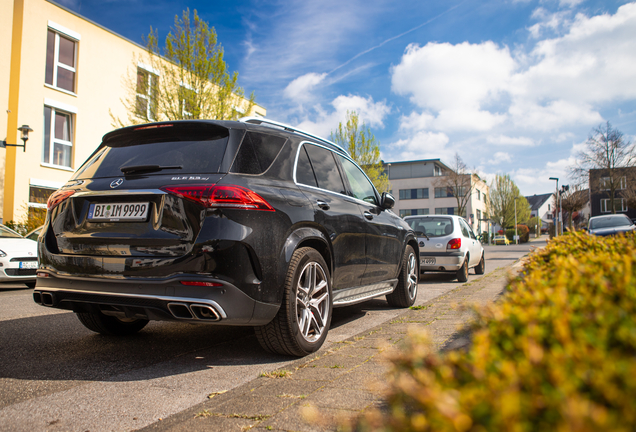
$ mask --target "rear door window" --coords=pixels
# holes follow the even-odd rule
[[[310,185],[308,186],[318,187],[317,182],[315,178],[314,172],[310,162],[306,151],[305,146],[301,146],[298,156],[298,162],[296,168],[296,181],[301,184]]]
[[[307,144],[303,146],[306,148],[319,188],[342,194],[346,194],[345,188],[335,159],[332,152],[324,148]]]
[[[245,136],[237,154],[231,169],[232,173],[251,174],[257,175],[264,173],[273,163],[286,141],[286,139],[281,137],[260,133],[248,131]]]

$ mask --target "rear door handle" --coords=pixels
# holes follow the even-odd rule
[[[318,200],[317,203],[318,207],[319,207],[324,210],[328,210],[330,207],[328,203],[324,201],[320,200]]]
[[[366,211],[363,213],[365,218],[369,220],[372,220],[373,219],[373,215],[368,211]]]

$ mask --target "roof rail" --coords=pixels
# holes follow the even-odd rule
[[[345,155],[349,155],[345,149],[339,145],[331,141],[325,139],[318,136],[305,131],[301,130],[289,125],[259,117],[244,117],[238,120],[247,123],[256,124],[261,125],[261,124],[274,126],[280,128],[284,130],[294,132],[306,136],[310,137],[333,146],[342,151]]]

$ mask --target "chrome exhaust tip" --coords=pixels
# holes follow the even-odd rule
[[[183,303],[168,303],[167,307],[172,315],[176,318],[181,319],[193,319],[194,317],[187,304]]]
[[[191,304],[190,309],[197,319],[203,320],[214,321],[218,321],[221,319],[219,314],[217,312],[212,306],[199,304]]]

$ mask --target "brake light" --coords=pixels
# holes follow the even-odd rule
[[[197,281],[181,281],[182,286],[183,285],[190,286],[196,286],[215,287],[219,287],[224,286],[220,283],[209,282]]]
[[[154,129],[160,128],[171,127],[174,125],[172,124],[158,124],[160,125],[155,125],[143,126],[135,128],[134,129],[135,131],[139,130]]]
[[[461,238],[456,238],[451,240],[450,240],[447,245],[447,249],[459,249],[461,246]]]
[[[164,191],[198,203],[209,208],[232,208],[250,210],[274,211],[274,209],[258,194],[244,187],[233,185],[177,185],[159,188]]]
[[[75,190],[58,190],[51,195],[48,199],[47,204],[47,210],[51,210],[75,193]]]

